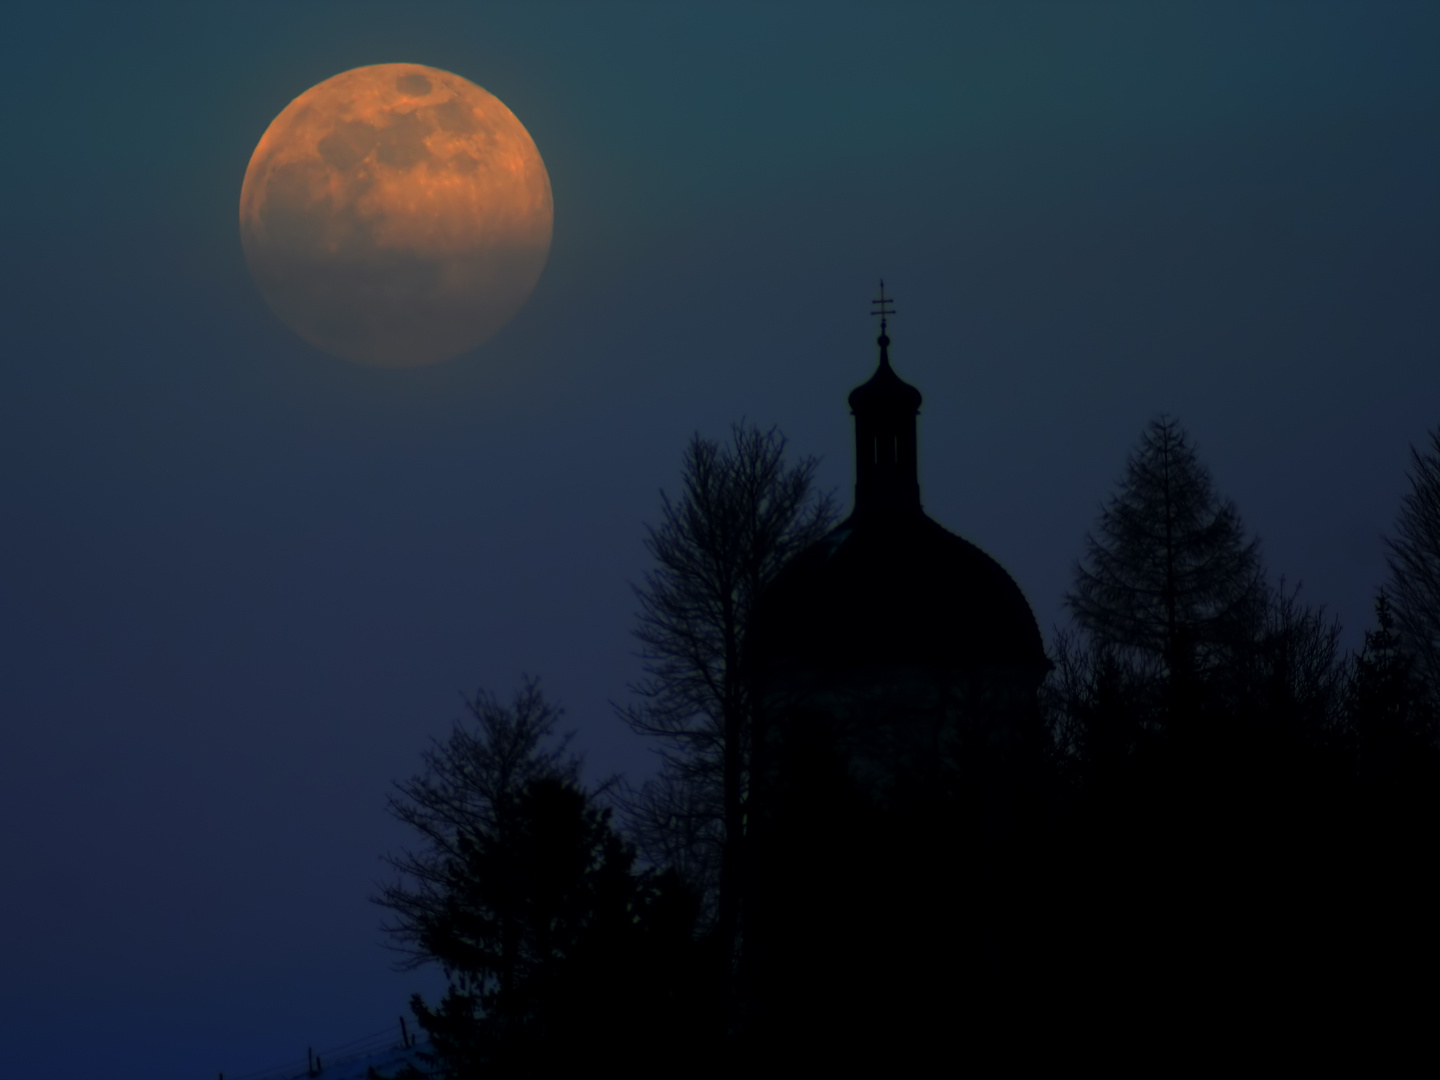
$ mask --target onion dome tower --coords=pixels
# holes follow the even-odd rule
[[[989,743],[1006,742],[1005,730],[1034,725],[1038,684],[1050,666],[1035,618],[1019,587],[996,560],[925,515],[919,492],[916,423],[923,396],[894,372],[889,355],[888,317],[893,314],[882,284],[874,313],[880,315],[879,365],[872,377],[848,395],[857,437],[853,512],[825,537],[793,558],[759,598],[749,638],[759,695],[780,724],[770,738],[785,739],[782,714],[823,715],[846,756],[883,783],[928,756],[944,755],[980,727]]]
[[[886,331],[889,301],[884,298],[882,281],[878,310],[883,312],[879,338],[879,365],[873,377],[850,393],[848,400],[855,422],[856,448],[856,478],[854,514],[870,517],[889,514],[910,515],[921,513],[918,479],[916,419],[923,398],[919,391],[899,378],[891,367],[888,352],[890,340]]]
[[[741,976],[753,1038],[803,1039],[807,1055],[825,1044],[852,1057],[868,1033],[884,1034],[873,1049],[888,1068],[896,1048],[954,1032],[956,1018],[1013,997],[995,990],[1026,964],[1012,962],[1034,933],[1026,918],[1035,894],[1022,872],[1043,804],[1044,743],[1036,690],[1049,665],[1032,611],[1014,580],[992,557],[931,519],[923,510],[918,480],[917,419],[923,397],[891,367],[887,321],[892,313],[881,284],[878,368],[849,397],[856,437],[854,507],[847,519],[784,566],[755,602],[747,644],[755,707],[747,820]],[[936,970],[955,976],[937,994]],[[856,987],[884,987],[884,994],[855,994]]]

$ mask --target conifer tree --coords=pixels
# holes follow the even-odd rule
[[[1094,644],[1141,661],[1158,662],[1172,686],[1206,675],[1227,651],[1249,635],[1264,607],[1265,590],[1257,540],[1247,540],[1235,505],[1216,496],[1209,476],[1176,420],[1164,416],[1152,422],[1129,460],[1117,493],[1102,510],[1094,533],[1086,537],[1086,555],[1074,568],[1074,589],[1066,597],[1067,604]]]
[[[399,793],[388,800],[391,814],[419,834],[421,846],[386,860],[402,879],[384,888],[375,902],[392,912],[393,920],[384,927],[407,958],[402,965],[408,969],[439,959],[434,943],[453,918],[456,901],[475,888],[471,868],[476,851],[509,845],[523,825],[519,812],[523,794],[539,780],[552,780],[573,786],[578,784],[579,759],[567,753],[568,738],[556,738],[553,729],[562,713],[546,701],[536,681],[528,681],[507,706],[484,692],[468,703],[472,722],[457,722],[449,738],[423,754],[425,773],[396,785]],[[514,980],[516,955],[508,950],[492,969],[494,981],[507,989]],[[503,923],[509,913],[495,910],[492,915]],[[508,939],[514,936],[508,927],[496,933]]]
[[[1415,751],[1431,742],[1430,711],[1426,706],[1423,686],[1415,673],[1415,658],[1403,648],[1393,608],[1386,593],[1382,590],[1375,601],[1375,628],[1366,632],[1362,650],[1355,660],[1350,690],[1350,708],[1362,766],[1367,771],[1375,767],[1376,761]]]
[[[435,1008],[415,994],[411,1007],[433,1046],[429,1058],[445,1077],[533,1075],[590,1053],[633,1053],[645,1039],[636,1015],[686,1036],[705,1019],[688,987],[696,904],[674,876],[632,873],[634,851],[611,826],[610,813],[578,784],[578,762],[551,733],[559,714],[530,682],[508,707],[482,694],[471,705],[476,725],[457,724],[450,738],[425,754],[425,773],[401,784],[390,805],[394,815],[421,834],[422,846],[388,861],[404,875],[375,899],[394,916],[387,928],[409,958],[407,966],[437,962],[447,976],[448,990]]]

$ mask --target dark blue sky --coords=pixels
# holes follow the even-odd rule
[[[737,418],[780,427],[848,502],[852,442],[844,395],[873,370],[875,278],[898,297],[892,359],[926,397],[920,425],[922,496],[931,515],[997,556],[1023,587],[1048,635],[1085,535],[1145,423],[1163,411],[1179,417],[1279,575],[1343,618],[1349,645],[1366,629],[1411,445],[1440,421],[1440,9],[1431,4],[1209,3],[1189,5],[557,4],[49,5],[8,21],[4,42],[0,439],[0,686],[4,1069],[18,1075],[233,1076],[383,1027],[430,978],[392,973],[368,897],[406,835],[384,815],[384,797],[478,686],[506,695],[528,671],[564,704],[594,772],[645,773],[648,753],[611,714],[638,671],[630,635],[644,530],[693,430],[720,437]],[[366,370],[315,352],[274,319],[249,281],[237,237],[237,194],[254,143],[292,97],[342,69],[405,60],[453,70],[498,95],[525,122],[546,160],[555,194],[555,246],[535,297],[514,323],[481,350],[431,370]]]

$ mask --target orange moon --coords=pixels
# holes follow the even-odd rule
[[[273,312],[299,336],[327,353],[367,366],[403,368],[435,364],[470,350],[504,327],[529,298],[547,261],[552,235],[554,205],[547,171],[532,138],[510,109],[487,91],[456,74],[416,64],[383,64],[352,69],[326,80],[297,97],[269,125],[250,159],[242,187],[239,210],[241,241],[251,276]]]

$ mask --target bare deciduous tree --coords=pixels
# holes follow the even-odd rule
[[[1282,577],[1278,588],[1268,593],[1266,605],[1257,622],[1250,647],[1235,652],[1226,673],[1231,709],[1237,713],[1248,712],[1268,725],[1274,733],[1316,740],[1334,735],[1343,721],[1344,702],[1350,672],[1339,651],[1341,627],[1337,617],[1327,615],[1323,607],[1311,607],[1300,599],[1300,586],[1288,590]]]
[[[642,1073],[714,1027],[706,993],[695,993],[695,903],[673,874],[634,874],[635,851],[611,825],[611,811],[578,784],[578,761],[552,733],[560,712],[545,701],[533,680],[506,706],[481,693],[469,706],[475,723],[457,723],[451,737],[425,754],[425,773],[398,786],[390,810],[420,834],[422,846],[389,862],[403,877],[376,898],[394,917],[388,929],[406,954],[405,968],[432,961],[442,966],[449,986],[436,1007],[414,994],[411,1009],[433,1045],[425,1058],[447,1076],[563,1074],[591,1056],[640,1058]]]
[[[471,857],[478,843],[507,841],[518,827],[517,808],[521,793],[543,778],[578,784],[579,759],[567,753],[569,736],[554,738],[554,727],[562,712],[546,701],[535,680],[527,680],[508,707],[483,691],[466,703],[474,724],[457,721],[447,742],[437,742],[423,755],[424,773],[396,785],[398,793],[389,798],[390,814],[419,833],[421,846],[385,860],[402,878],[383,887],[374,902],[392,912],[392,920],[382,926],[406,958],[401,965],[408,970],[432,961],[445,961],[435,944],[454,927],[456,900],[472,892]],[[497,979],[509,989],[515,956],[497,959]],[[496,935],[509,939],[511,928],[499,928]],[[502,922],[508,914],[492,913]]]
[[[662,772],[633,803],[632,821],[648,856],[687,869],[693,882],[706,888],[717,930],[733,952],[737,937],[754,703],[746,667],[745,638],[751,610],[759,593],[792,556],[822,536],[834,517],[831,499],[814,491],[815,458],[806,457],[793,467],[786,465],[784,437],[742,423],[734,426],[728,446],[694,435],[683,456],[681,495],[674,501],[662,491],[661,524],[648,530],[646,544],[655,565],[635,591],[640,606],[637,630],[647,677],[633,688],[641,700],[619,711],[636,732],[662,739]]]
[[[1424,454],[1412,446],[1411,488],[1403,500],[1393,537],[1387,538],[1390,583],[1386,590],[1402,645],[1414,658],[1417,674],[1423,679],[1431,696],[1440,700],[1440,429],[1430,432],[1431,448]]]

